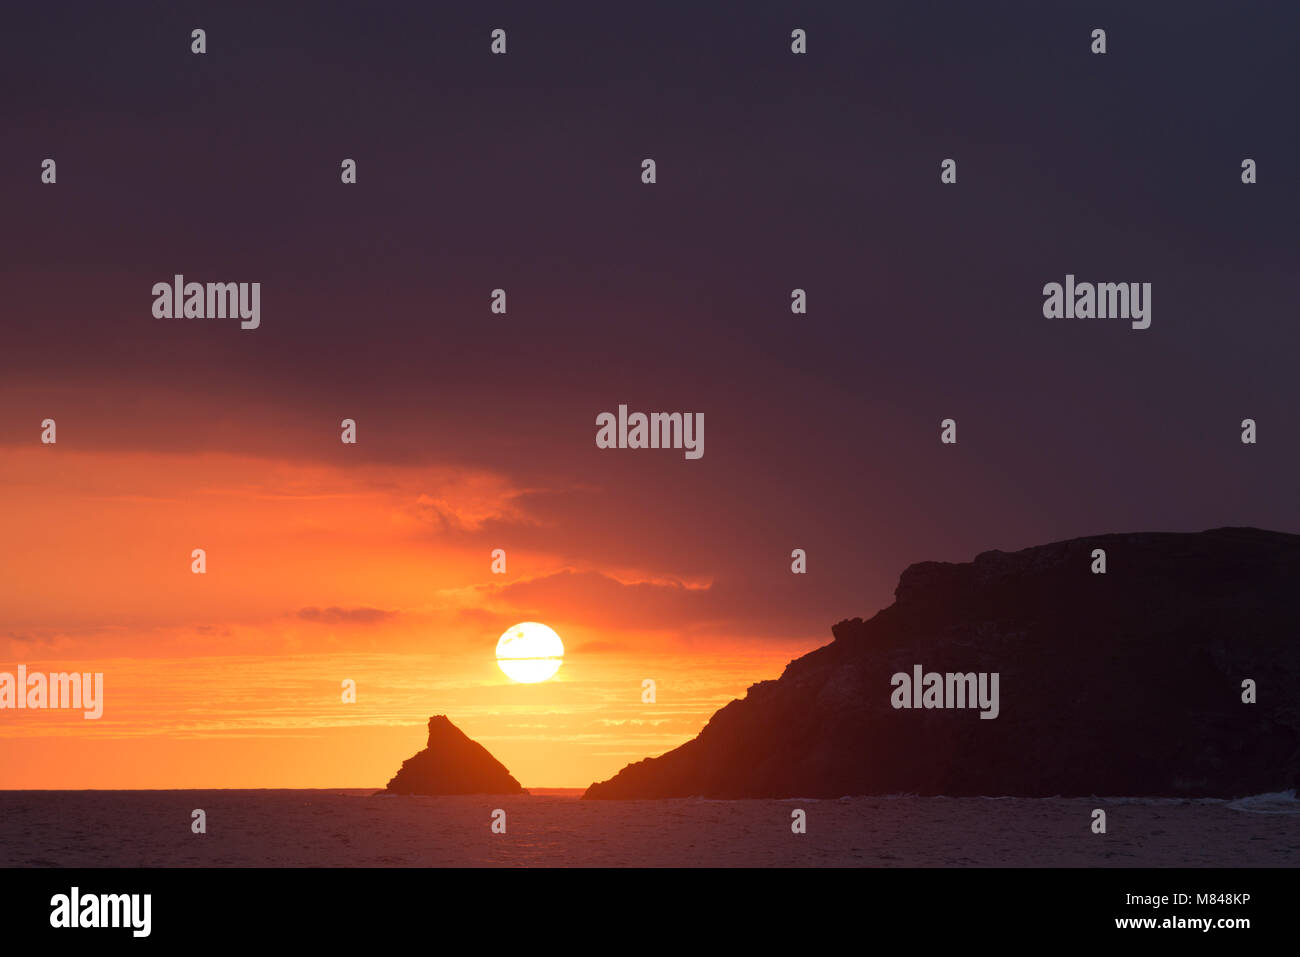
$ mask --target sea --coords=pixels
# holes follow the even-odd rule
[[[580,789],[535,789],[527,796],[397,796],[366,789],[298,790],[0,791],[0,867],[858,867],[1125,866],[1250,867],[1300,865],[1300,804],[1293,790],[1241,799],[1049,798],[844,797],[839,799],[582,801]],[[1096,832],[1096,810],[1104,811],[1105,832]]]

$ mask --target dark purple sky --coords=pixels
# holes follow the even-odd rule
[[[926,4],[881,4],[623,4],[131,4],[22,5],[6,12],[0,44],[4,123],[0,161],[0,445],[32,442],[35,421],[58,412],[62,442],[103,449],[217,450],[335,461],[338,418],[354,415],[366,430],[355,460],[483,465],[540,490],[532,506],[584,561],[716,577],[720,594],[808,633],[886,604],[904,565],[1094,533],[1252,525],[1300,532],[1295,362],[1300,146],[1294,115],[1300,10],[1291,4]],[[150,286],[178,271],[193,279],[262,282],[262,328],[153,319]],[[594,417],[616,407],[705,412],[706,455],[596,450]],[[1041,287],[1070,273],[1082,280],[1153,283],[1153,325],[1043,319]],[[790,582],[790,548],[808,548],[810,576]],[[808,289],[809,316],[789,314],[791,288]],[[491,28],[508,30],[509,54],[488,55]],[[488,314],[492,288],[508,290],[509,316]],[[40,160],[58,160],[58,186],[39,184]],[[358,160],[359,185],[339,184],[342,158]],[[941,418],[958,420],[958,445],[939,444]],[[809,55],[790,54],[789,31],[808,30]],[[1258,420],[1259,445],[1241,445],[1239,421]],[[939,162],[957,159],[959,184],[940,185]],[[1092,28],[1107,29],[1110,53],[1089,53]],[[208,54],[189,53],[191,28],[207,29]],[[656,158],[659,183],[640,184],[641,158]],[[1240,183],[1242,158],[1259,162],[1259,184]]]

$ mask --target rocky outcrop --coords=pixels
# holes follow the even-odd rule
[[[868,620],[852,619],[833,626],[833,642],[790,663],[779,680],[761,682],[716,713],[697,737],[671,752],[629,765],[609,780],[591,785],[585,798],[748,797],[832,797],[859,794],[1074,796],[1239,796],[1293,788],[1300,784],[1300,536],[1243,528],[1226,528],[1193,534],[1127,534],[1078,539],[1007,553],[992,550],[962,564],[926,562],[911,566],[901,576],[894,603]],[[912,677],[918,664],[924,672],[999,674],[997,718],[980,718],[980,708],[898,707],[896,673]],[[1094,549],[1105,550],[1106,573],[1093,574]],[[1257,703],[1242,702],[1246,679],[1257,685]]]
[[[425,748],[404,762],[385,789],[389,793],[434,795],[483,794],[514,794],[527,793],[500,762],[495,759],[483,746],[473,741],[453,725],[445,715],[430,717],[428,724],[428,742]]]

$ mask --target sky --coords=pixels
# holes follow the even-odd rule
[[[105,671],[105,715],[0,711],[0,787],[382,787],[440,712],[495,754],[525,786],[580,787],[693,737],[715,709],[829,639],[833,623],[886,607],[905,566],[1099,533],[1251,526],[1298,532],[1294,317],[1300,137],[1289,115],[1300,12],[1284,4],[896,4],[389,4],[73,4],[8,11],[0,40],[0,296],[0,669]],[[261,324],[153,317],[151,287],[180,272],[190,281],[261,282]],[[1065,279],[1152,283],[1152,324],[1043,318],[1043,287]],[[595,416],[618,409],[704,413],[705,453],[597,448]],[[492,659],[498,635],[523,619],[551,624],[568,651],[557,678],[535,687],[510,683]],[[790,53],[792,28],[808,31],[808,55]],[[495,27],[507,30],[507,55],[488,52]],[[793,288],[807,290],[808,314],[790,313]],[[207,550],[207,574],[191,574],[191,549]],[[1239,441],[1244,417],[1257,420],[1258,444]],[[1089,52],[1095,27],[1107,29],[1108,53]],[[357,421],[357,444],[339,442],[343,418]],[[791,574],[792,549],[807,551],[807,575]],[[944,158],[957,160],[957,184],[939,182]],[[494,288],[507,290],[507,314],[489,312]],[[1244,157],[1257,160],[1258,183],[1240,182]],[[952,417],[959,441],[940,443],[940,420]],[[342,159],[356,159],[357,183],[340,183]],[[190,53],[193,28],[206,29],[207,53]],[[57,444],[40,443],[43,419],[57,421]],[[44,158],[57,160],[57,183],[40,182]],[[354,705],[339,700],[344,678],[358,682]],[[657,182],[640,181],[645,157],[656,159]],[[643,679],[656,680],[656,703],[641,702]]]

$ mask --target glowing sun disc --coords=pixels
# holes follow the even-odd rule
[[[496,648],[497,663],[501,670],[512,680],[522,683],[537,683],[551,678],[561,667],[564,651],[563,644],[558,634],[547,625],[535,622],[524,622],[513,626],[501,635]]]

